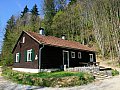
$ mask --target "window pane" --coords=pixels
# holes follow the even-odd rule
[[[25,43],[25,37],[23,37],[23,43]]]
[[[71,58],[75,58],[75,52],[71,52]]]
[[[32,49],[28,50],[27,51],[27,61],[31,61],[32,59]]]
[[[78,58],[81,59],[82,57],[81,56],[81,52],[78,52]]]
[[[19,62],[19,53],[16,53],[16,62]]]

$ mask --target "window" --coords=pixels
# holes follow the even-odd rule
[[[20,58],[20,53],[16,53],[16,57],[15,62],[19,62]]]
[[[28,50],[27,51],[27,61],[32,61],[32,49]]]
[[[90,56],[90,62],[93,62],[93,54],[89,54]]]
[[[75,52],[71,52],[71,58],[75,58]]]
[[[22,42],[25,43],[25,38],[24,36]]]
[[[25,53],[24,56],[25,54],[24,58],[25,62],[30,61],[36,60],[35,59],[35,54],[33,49],[28,49],[30,50],[27,50],[23,53]]]
[[[81,59],[82,58],[81,53],[82,52],[78,52],[78,58]]]

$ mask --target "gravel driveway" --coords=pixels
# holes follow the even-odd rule
[[[11,81],[5,80],[1,75],[0,78],[0,90],[32,90],[30,89],[35,90],[120,90],[120,75],[118,76],[116,76],[108,79],[97,81],[87,85],[73,87],[67,88],[54,88],[42,87],[32,86],[26,85],[22,85],[10,82]]]

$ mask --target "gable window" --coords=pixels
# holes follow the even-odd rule
[[[20,60],[20,53],[16,53],[15,62],[19,62]]]
[[[24,36],[22,42],[25,43],[25,38]]]
[[[28,50],[27,51],[27,61],[32,61],[32,49]]]
[[[81,53],[82,52],[78,52],[78,58],[81,59],[82,58]]]
[[[71,52],[71,58],[75,58],[75,52]]]

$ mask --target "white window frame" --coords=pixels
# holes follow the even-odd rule
[[[78,58],[81,59],[82,57],[81,52],[78,52]]]
[[[25,37],[23,37],[22,42],[25,43]]]
[[[21,53],[16,53],[16,57],[15,62],[19,62],[20,54]]]
[[[71,58],[75,58],[75,52],[71,51]]]
[[[27,51],[27,61],[32,61],[32,49],[28,50]],[[30,56],[30,57],[29,58],[29,56]]]

